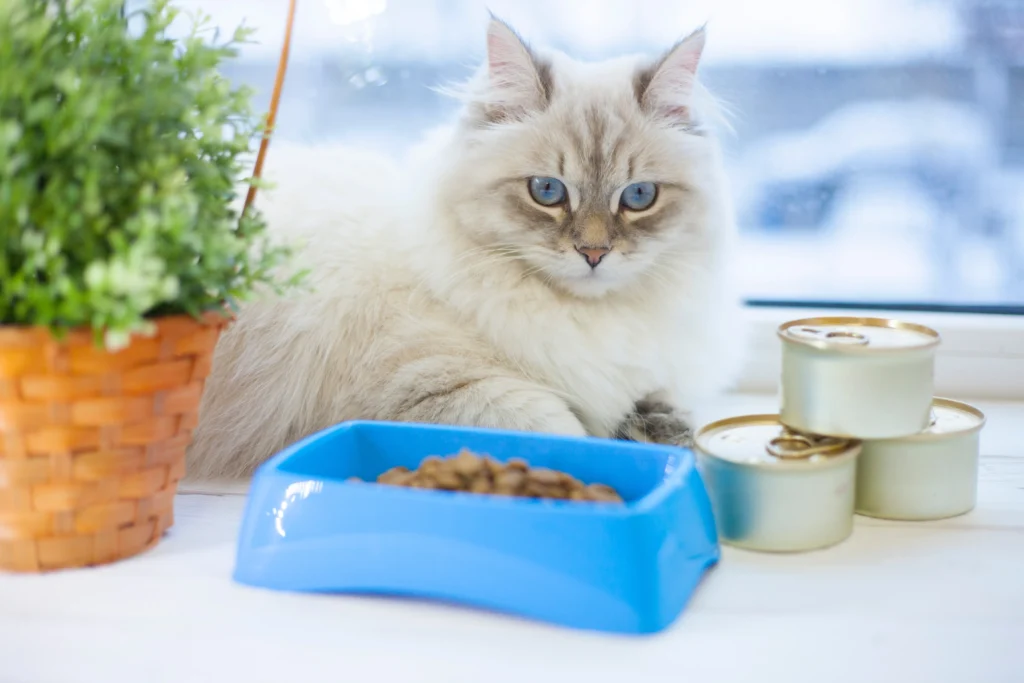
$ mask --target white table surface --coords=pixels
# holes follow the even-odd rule
[[[621,637],[573,631],[479,611],[398,599],[283,594],[244,587],[231,583],[234,543],[244,501],[244,486],[211,482],[183,484],[174,528],[156,549],[137,558],[106,567],[40,576],[0,575],[0,683],[128,682],[155,683],[326,681],[365,683],[392,681],[459,683],[574,681],[628,683],[653,681],[875,683],[1024,683],[1024,404],[978,402],[990,419],[983,436],[978,509],[963,517],[932,523],[901,523],[858,518],[852,538],[830,550],[794,555],[767,555],[724,548],[721,563],[706,577],[686,611],[668,631],[652,637]],[[772,410],[772,398],[732,397],[699,416],[701,421],[725,415]]]

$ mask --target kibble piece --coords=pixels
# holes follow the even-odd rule
[[[527,472],[529,468],[527,461],[521,458],[510,458],[507,463],[507,468],[523,472]]]
[[[564,487],[556,484],[546,484],[535,481],[528,481],[524,493],[528,496],[536,498],[546,498],[563,499],[567,497],[568,493]]]
[[[403,466],[398,466],[388,470],[379,476],[377,480],[380,483],[397,483],[404,475],[409,473],[409,470]]]
[[[561,480],[560,473],[547,468],[534,468],[527,473],[531,481],[544,485],[558,485]]]
[[[425,473],[432,473],[437,471],[444,463],[443,459],[438,456],[429,456],[419,466],[419,471]]]
[[[603,484],[592,484],[587,487],[586,491],[591,500],[599,502],[622,502],[621,498],[615,490],[608,486]]]
[[[481,473],[485,466],[484,460],[466,449],[463,449],[455,458],[450,461],[453,469],[457,474],[467,478],[475,477]]]
[[[444,468],[439,470],[433,475],[439,488],[447,490],[459,490],[463,488],[463,481],[454,469]]]
[[[419,475],[415,472],[403,472],[398,474],[392,482],[393,485],[404,486],[410,486],[412,482],[416,480]]]
[[[437,489],[438,487],[436,480],[431,477],[425,476],[421,476],[413,479],[408,485],[414,488],[427,489]]]
[[[562,486],[541,486],[538,497],[542,498],[560,500],[564,500],[569,498],[569,492]]]
[[[480,477],[475,479],[474,479],[470,485],[468,490],[473,493],[491,493],[493,490],[493,485],[489,478]]]
[[[508,469],[496,476],[494,482],[494,491],[497,493],[503,493],[509,495],[520,493],[528,481],[525,474],[517,470]]]
[[[492,478],[505,470],[505,465],[493,457],[487,456],[484,459],[485,471],[489,473]]]

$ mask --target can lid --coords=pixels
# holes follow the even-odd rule
[[[778,328],[778,334],[784,341],[795,342],[823,350],[845,352],[868,352],[882,350],[915,350],[936,346],[940,340],[939,334],[934,330],[925,326],[891,319],[854,317],[822,317],[796,320],[785,323]]]
[[[933,438],[965,433],[981,429],[985,423],[986,419],[983,413],[972,405],[944,398],[937,398],[933,401],[931,422],[923,432],[910,438]]]
[[[709,456],[740,464],[762,467],[781,467],[788,466],[803,467],[829,465],[857,455],[860,450],[860,441],[804,434],[786,428],[779,421],[779,415],[752,415],[725,419],[707,425],[698,432],[695,441],[697,449]]]

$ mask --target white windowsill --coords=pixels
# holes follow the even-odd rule
[[[746,311],[750,349],[745,368],[737,388],[740,392],[770,394],[777,392],[781,360],[780,343],[776,335],[776,328],[784,322],[795,319],[822,316],[858,316],[895,318],[926,325],[937,330],[943,338],[936,359],[936,393],[943,396],[979,399],[1024,400],[1024,316],[936,313],[865,311],[790,308],[748,307]]]

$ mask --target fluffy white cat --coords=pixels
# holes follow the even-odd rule
[[[487,61],[461,94],[466,103],[456,124],[431,140],[401,167],[328,148],[269,148],[267,175],[277,186],[258,201],[275,234],[304,244],[297,265],[309,269],[308,287],[282,298],[267,296],[246,305],[218,345],[188,463],[192,477],[242,476],[293,441],[343,420],[358,419],[430,422],[683,443],[691,437],[686,415],[703,398],[725,388],[737,371],[743,347],[727,265],[735,228],[713,123],[717,110],[695,77],[706,37],[700,29],[656,60],[634,57],[584,64],[559,53],[533,51],[504,23],[492,19],[487,36]]]

